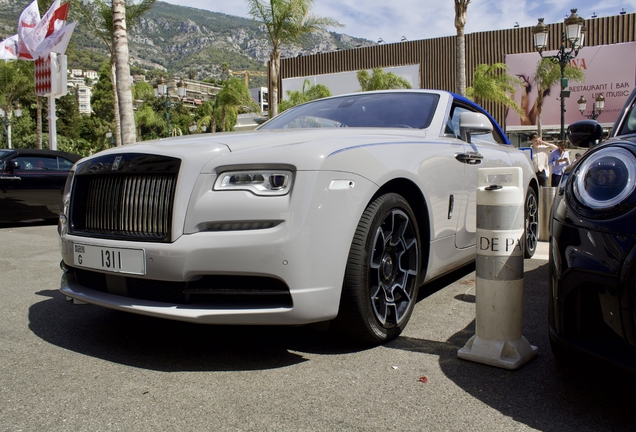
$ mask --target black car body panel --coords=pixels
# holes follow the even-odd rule
[[[8,149],[0,151],[0,222],[11,222],[35,219],[52,219],[58,217],[60,210],[62,194],[68,174],[73,164],[79,160],[81,156],[59,151],[24,149]]]
[[[562,352],[559,348],[609,362],[636,372],[636,190],[632,176],[636,169],[636,92],[633,92],[619,117],[608,140],[600,144],[599,128],[591,126],[588,120],[569,125],[568,136],[580,146],[592,147],[573,168],[561,184],[552,206],[549,275],[549,317],[550,339],[557,354]],[[624,195],[605,206],[585,199],[578,190],[599,186],[590,172],[594,169],[604,170],[608,184],[600,186],[610,190],[609,184],[622,174],[625,179]],[[611,155],[618,163],[613,166],[605,155]]]

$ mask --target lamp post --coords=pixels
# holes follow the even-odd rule
[[[16,118],[12,118],[10,112],[6,112],[0,108],[0,117],[2,117],[5,130],[5,134],[7,142],[7,148],[10,149],[12,148],[11,131],[11,126],[14,121],[18,118],[22,116],[22,110],[20,105],[16,104],[15,108],[13,110],[13,114]]]
[[[604,109],[604,105],[605,101],[603,94],[599,94],[596,98],[593,106],[591,115],[585,115],[586,108],[587,102],[583,95],[577,102],[578,108],[582,115],[590,119],[596,120],[601,114]]]
[[[177,104],[171,102],[170,98],[169,89],[167,81],[163,78],[159,78],[156,84],[155,89],[155,96],[159,98],[164,98],[165,116],[167,126],[168,138],[172,135],[170,119],[170,109]],[[181,79],[177,85],[177,93],[179,100],[186,96],[186,86],[185,82]]]
[[[109,142],[111,147],[113,147],[115,144],[115,138],[110,128],[109,128],[105,135]]]
[[[556,54],[551,56],[545,55],[543,53],[547,46],[548,38],[548,28],[544,23],[544,18],[540,18],[537,25],[533,29],[534,48],[538,51],[542,58],[549,58],[554,62],[559,64],[561,75],[561,90],[560,94],[561,110],[561,124],[560,139],[562,142],[565,138],[565,98],[569,97],[570,91],[564,90],[569,83],[565,77],[565,68],[569,63],[573,59],[577,56],[579,51],[583,46],[586,29],[583,25],[584,20],[576,14],[577,9],[571,9],[571,15],[564,20],[565,30],[562,34],[560,48]]]

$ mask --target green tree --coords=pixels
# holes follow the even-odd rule
[[[457,38],[456,39],[456,91],[461,95],[466,95],[466,56],[464,31],[467,19],[467,9],[471,0],[454,0],[455,8],[455,18],[454,22],[456,29]]]
[[[92,116],[102,119],[110,124],[114,125],[115,121],[113,97],[114,97],[112,84],[110,76],[110,68],[109,64],[105,64],[100,68],[99,75],[99,79],[92,89],[91,106],[93,112]]]
[[[135,112],[135,117],[137,128],[137,135],[140,140],[156,139],[165,135],[167,128],[165,121],[162,115],[157,113],[150,105],[144,104]]]
[[[361,87],[361,91],[385,90],[392,89],[408,89],[412,88],[411,84],[405,79],[396,75],[391,72],[386,72],[381,68],[374,68],[370,76],[367,70],[358,70],[357,78]]]
[[[286,93],[289,99],[280,102],[279,111],[282,112],[292,107],[314,100],[332,96],[329,88],[322,84],[311,85],[310,80],[305,80],[302,89],[299,91],[292,91],[288,90]]]
[[[278,83],[280,75],[280,47],[287,44],[299,44],[305,35],[320,30],[325,30],[329,27],[338,27],[342,25],[332,18],[315,16],[310,13],[313,0],[246,0],[249,8],[249,13],[255,20],[260,22],[265,26],[269,41],[272,46],[269,65],[269,117],[272,118],[278,114]]]
[[[540,137],[542,133],[542,124],[541,119],[542,107],[545,96],[549,95],[552,87],[558,83],[560,86],[561,76],[561,69],[559,63],[551,58],[542,58],[538,64],[534,75],[533,80],[537,86],[537,90],[538,94],[533,107],[530,111],[535,110],[537,129]],[[564,67],[564,75],[567,79],[581,82],[584,78],[584,72],[579,68],[568,65]],[[525,102],[522,94],[521,106],[527,108],[528,103],[526,95]]]
[[[132,88],[133,94],[133,99],[136,101],[141,101],[145,102],[151,100],[155,98],[153,86],[149,83],[144,81],[133,84]]]
[[[471,87],[466,88],[466,96],[482,106],[488,101],[503,105],[516,111],[524,119],[525,113],[514,99],[515,87],[521,85],[522,81],[518,78],[508,74],[506,65],[502,63],[496,63],[491,65],[485,64],[478,64],[473,74],[472,85]]]
[[[57,99],[56,106],[56,114],[57,120],[56,127],[58,135],[66,136],[68,138],[76,140],[80,138],[79,128],[77,127],[80,122],[80,116],[78,103],[74,94],[68,92],[68,94]]]
[[[24,62],[12,61],[0,62],[0,108],[2,108],[11,121],[17,102],[23,97],[27,95],[27,92],[34,92],[33,75],[26,76],[19,64]],[[9,125],[9,133],[7,137],[7,148],[12,148],[11,138],[11,122]]]
[[[229,78],[224,84],[216,99],[216,111],[220,112],[221,117],[220,121],[221,127],[221,131],[232,130],[236,123],[236,119],[239,109],[245,112],[252,111],[258,111],[259,107],[251,97],[250,93],[243,80],[236,78]],[[235,120],[228,122],[228,114],[231,114]]]
[[[216,107],[215,103],[216,101],[209,100],[204,102],[196,109],[195,114],[195,121],[197,125],[197,132],[202,132],[204,127],[211,132],[215,132],[216,125],[215,114]],[[214,125],[214,129],[212,128]]]

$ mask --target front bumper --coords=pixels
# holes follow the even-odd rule
[[[557,218],[552,220],[552,228],[550,244],[549,291],[548,295],[550,336],[553,343],[593,356],[603,358],[620,365],[636,370],[636,253],[635,249],[636,241],[634,236],[614,234],[573,225]]]
[[[183,221],[185,227],[174,231],[186,232],[170,243],[127,241],[72,235],[63,228],[60,241],[63,263],[67,270],[62,278],[60,291],[72,298],[114,309],[147,315],[191,322],[221,324],[303,324],[333,319],[337,315],[346,264],[353,235],[364,207],[377,188],[373,183],[352,174],[339,173],[337,179],[352,179],[356,187],[345,190],[330,190],[329,186],[334,174],[327,172],[298,173],[292,196],[282,198],[256,197],[245,191],[225,192],[193,192],[187,215],[175,219]],[[97,270],[75,269],[73,246],[77,243],[110,248],[144,249],[146,273],[142,276],[125,275]],[[279,219],[281,223],[266,229],[212,231],[205,229],[219,222],[260,220]],[[205,179],[201,184],[209,184],[213,179]]]

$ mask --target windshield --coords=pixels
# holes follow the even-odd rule
[[[290,109],[263,125],[260,129],[322,128],[347,127],[371,127],[388,128],[395,127],[424,129],[429,126],[434,114],[439,98],[438,94],[409,92],[385,92],[387,93],[358,94],[318,100]]]

